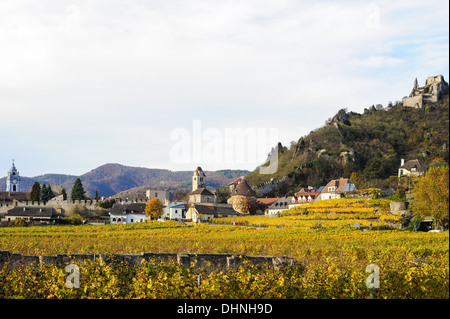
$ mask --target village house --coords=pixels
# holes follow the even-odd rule
[[[256,203],[259,207],[261,211],[262,214],[267,215],[268,213],[268,208],[274,203],[280,199],[279,197],[268,198],[266,197],[264,198],[258,198],[256,199]]]
[[[398,171],[398,177],[408,176],[417,177],[422,175],[425,173],[426,169],[425,165],[424,165],[417,159],[412,160],[408,160],[405,164],[405,159],[401,159],[400,167]]]
[[[146,203],[131,203],[115,203],[112,207],[110,213],[110,220],[111,224],[125,224],[139,222],[144,222],[147,220],[151,219],[151,217],[146,215],[145,212]]]
[[[3,222],[12,222],[18,219],[22,219],[27,222],[39,222],[43,224],[48,223],[52,223],[61,218],[61,215],[52,207],[47,207],[25,206],[17,206],[7,211],[3,216],[1,220]]]
[[[319,197],[320,193],[320,191],[311,187],[307,187],[309,188],[303,188],[298,192],[296,193],[289,204],[289,208],[291,208],[300,205],[308,204],[314,201]]]
[[[186,202],[174,201],[167,206],[163,209],[163,213],[161,217],[163,219],[179,220],[187,218],[186,217],[186,212],[188,208],[188,206]]]
[[[266,211],[265,215],[270,216],[275,216],[280,213],[284,211],[289,209],[289,205],[292,200],[295,197],[291,196],[284,196],[278,200],[273,203]]]
[[[357,190],[356,186],[347,178],[340,178],[331,181],[324,187],[322,191],[319,195],[316,200],[320,200],[337,199],[342,198],[345,193],[356,192]]]
[[[213,205],[205,204],[196,204],[194,203],[190,205],[188,210],[186,214],[186,219],[191,220],[195,223],[202,222],[209,222],[215,218],[226,217],[230,217],[239,215],[230,205],[226,204],[217,204]]]
[[[244,180],[244,176],[242,176],[238,178],[232,182],[228,184],[229,192],[232,193],[240,182]]]

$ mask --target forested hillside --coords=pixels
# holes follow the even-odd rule
[[[295,141],[289,147],[283,146],[279,147],[278,171],[272,175],[265,175],[259,174],[259,169],[254,170],[245,179],[253,186],[258,185],[272,178],[279,179],[289,174],[295,177],[294,186],[301,187],[310,185],[316,187],[326,184],[330,179],[342,177],[354,177],[361,186],[367,186],[388,187],[397,181],[389,177],[396,176],[402,157],[406,160],[413,159],[418,159],[428,166],[446,163],[449,161],[449,97],[447,93],[439,102],[427,104],[423,109],[405,107],[400,103],[383,108],[373,106],[360,114],[342,109],[322,127],[315,130]]]

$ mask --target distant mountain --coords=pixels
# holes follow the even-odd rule
[[[131,167],[113,163],[109,163],[96,168],[80,176],[84,188],[90,197],[94,197],[96,191],[102,196],[108,197],[127,190],[135,188],[144,188],[142,189],[155,188],[168,189],[172,191],[181,190],[189,190],[191,186],[191,179],[193,171],[172,171],[164,169],[152,169],[140,167]],[[35,180],[41,184],[60,185],[64,188],[69,195],[74,182],[78,176],[59,174],[46,174],[30,178],[21,176],[22,181],[21,186],[23,191],[30,191]],[[241,176],[247,175],[250,171],[242,170],[220,170],[218,171],[205,171],[207,178],[207,186],[214,188],[223,187],[237,178]],[[2,177],[0,180],[1,191],[6,187],[6,177]]]

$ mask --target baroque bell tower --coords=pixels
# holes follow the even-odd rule
[[[20,192],[20,183],[21,179],[19,173],[16,168],[14,162],[14,158],[12,161],[12,166],[7,175],[7,182],[6,191],[13,192]]]
[[[198,168],[194,171],[192,179],[192,191],[194,191],[199,188],[205,188],[206,186],[206,176],[201,167],[196,167]]]

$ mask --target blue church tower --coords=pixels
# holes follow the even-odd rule
[[[19,173],[16,168],[13,159],[12,164],[12,166],[7,175],[7,184],[6,191],[13,192],[20,192],[20,185],[21,179]]]

